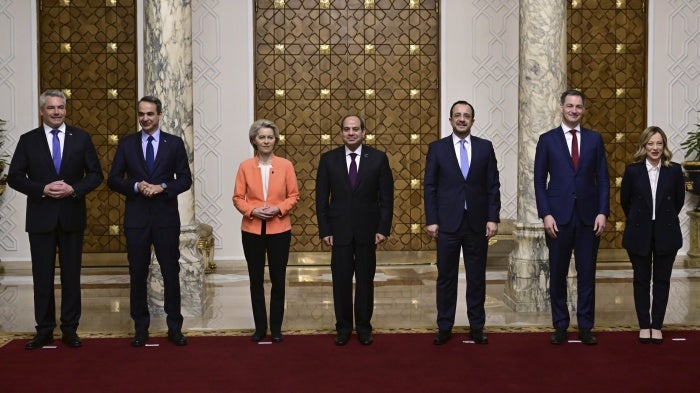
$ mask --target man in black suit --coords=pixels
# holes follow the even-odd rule
[[[12,188],[27,195],[26,224],[30,245],[34,290],[34,303],[37,335],[25,345],[25,349],[36,349],[53,342],[53,331],[56,326],[54,290],[55,258],[58,249],[61,283],[61,319],[62,342],[71,347],[79,347],[83,345],[77,333],[81,311],[80,276],[83,238],[86,227],[86,210],[85,195],[99,186],[103,179],[101,166],[89,134],[85,131],[65,124],[66,108],[66,97],[60,90],[47,90],[39,97],[39,109],[44,125],[21,136],[11,161],[7,181]]]
[[[162,114],[162,103],[157,97],[145,96],[138,103],[138,117],[141,131],[123,138],[118,145],[108,179],[108,187],[126,196],[124,222],[130,277],[130,312],[135,324],[135,335],[130,345],[136,347],[144,346],[147,342],[150,319],[147,303],[147,284],[152,246],[161,270],[164,286],[164,308],[167,315],[168,339],[178,346],[186,345],[187,341],[182,332],[183,318],[181,312],[179,251],[180,221],[177,196],[191,187],[192,177],[183,140],[179,137],[160,130],[159,125]]]
[[[341,134],[345,145],[321,155],[316,180],[316,211],[319,228],[319,235],[325,244],[332,247],[331,263],[336,327],[335,344],[341,346],[347,343],[353,329],[353,274],[356,282],[354,302],[356,329],[360,342],[364,345],[369,345],[373,342],[371,320],[373,309],[374,291],[373,282],[376,269],[376,246],[386,241],[390,232],[393,215],[393,178],[386,154],[363,144],[365,133],[364,121],[358,115],[347,115],[341,121]]]
[[[463,253],[467,282],[466,299],[471,338],[478,344],[487,344],[488,340],[483,331],[485,320],[485,278],[488,244],[488,239],[497,234],[500,211],[500,184],[495,153],[491,142],[471,135],[470,131],[474,121],[474,110],[472,105],[465,101],[457,101],[451,107],[449,120],[453,129],[452,135],[432,143],[428,147],[424,179],[424,202],[428,234],[437,240],[437,260],[438,276],[436,286],[437,320],[438,332],[433,341],[435,345],[442,345],[450,339],[455,319],[460,249]]]

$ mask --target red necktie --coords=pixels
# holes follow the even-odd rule
[[[571,133],[573,137],[572,141],[571,150],[571,156],[573,163],[574,169],[577,169],[579,161],[579,153],[577,135],[576,130],[570,130]]]

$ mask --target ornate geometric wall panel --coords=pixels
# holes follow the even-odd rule
[[[625,218],[619,203],[619,188],[625,165],[630,162],[640,133],[646,128],[647,18],[645,2],[641,0],[593,1],[570,0],[568,10],[568,86],[582,90],[588,98],[583,124],[602,133],[606,147],[611,186],[610,206],[611,214],[601,244],[602,248],[620,248]]]
[[[135,131],[136,123],[135,103],[137,99],[136,4],[132,1],[108,0],[40,0],[38,9],[39,61],[39,90],[60,89],[68,96],[66,122],[90,131],[106,177],[119,138]],[[88,195],[88,227],[85,235],[84,252],[125,252],[122,226],[123,198],[108,190],[105,182]]]
[[[255,56],[256,118],[270,118],[282,129],[284,140],[275,152],[295,163],[301,195],[299,203],[293,211],[293,251],[322,251],[317,229],[314,194],[315,174],[320,155],[342,144],[338,123],[343,115],[355,112],[365,119],[367,134],[366,143],[382,150],[388,154],[395,181],[394,228],[385,250],[429,250],[435,245],[424,235],[423,194],[422,178],[427,144],[439,137],[439,23],[436,0],[258,0],[255,12]]]

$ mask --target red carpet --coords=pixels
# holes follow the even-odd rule
[[[152,338],[150,343],[159,343],[158,347],[131,348],[127,338],[85,339],[83,348],[71,349],[56,340],[57,349],[23,350],[26,340],[15,340],[0,348],[0,392],[301,392],[640,392],[698,392],[700,380],[700,331],[668,332],[662,345],[641,344],[636,341],[636,332],[598,332],[599,345],[590,347],[575,342],[553,347],[549,342],[549,333],[489,333],[490,345],[463,344],[466,334],[456,334],[445,346],[433,346],[431,334],[376,334],[373,346],[361,346],[354,335],[346,347],[335,347],[331,335],[285,336],[284,343],[262,345],[251,342],[248,337],[190,337],[188,347],[176,347],[162,338]]]

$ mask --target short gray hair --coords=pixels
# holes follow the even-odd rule
[[[44,91],[40,96],[39,99],[39,108],[43,108],[46,104],[46,98],[49,97],[58,97],[62,99],[63,101],[63,105],[65,106],[67,100],[65,95],[62,91],[53,89],[52,89]]]
[[[275,146],[278,144],[279,140],[280,133],[278,128],[275,123],[269,120],[265,119],[260,119],[252,123],[249,130],[249,139],[252,146],[257,152],[257,146],[254,142],[255,138],[257,137],[260,129],[264,128],[268,128],[272,129],[275,139]]]

